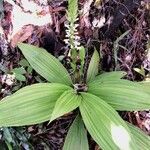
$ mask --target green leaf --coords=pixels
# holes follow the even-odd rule
[[[25,74],[26,72],[26,70],[22,67],[18,68],[11,69],[13,70],[11,72],[18,74]]]
[[[117,63],[118,58],[117,54],[118,56],[118,53],[119,49],[120,51],[119,46],[120,48],[119,42],[128,34],[130,34],[128,33],[132,30],[129,30],[127,31],[121,35],[121,36],[116,39],[116,41],[114,41],[113,48],[113,52],[115,63],[116,68],[117,66],[118,61]]]
[[[29,86],[27,86],[21,89],[12,95],[5,98],[0,101],[0,114],[1,112],[0,119],[0,127],[5,126],[3,127],[10,126],[18,126],[35,124],[43,122],[49,120],[54,107],[56,101],[64,91],[71,89],[71,88],[65,85],[60,84],[56,83],[38,83],[40,84],[36,84]]]
[[[88,92],[89,92],[99,97],[109,104],[114,108],[117,110],[124,110],[128,111],[141,110],[150,109],[150,94],[147,93],[147,92],[140,84],[136,83],[126,80],[121,79],[115,80],[116,79],[108,81],[100,80],[96,80],[88,84]]]
[[[135,72],[136,72],[143,76],[144,78],[145,76],[145,71],[143,67],[139,68],[133,68]]]
[[[3,134],[3,138],[9,142],[9,143],[13,143],[13,138],[9,130],[9,128],[2,128]]]
[[[66,137],[65,142],[63,148],[63,150],[89,150],[87,135],[87,133],[84,127],[83,121],[82,120],[80,116],[78,115],[75,119],[70,128]]]
[[[79,108],[80,108],[81,115],[85,124],[85,125],[88,130],[90,134],[100,147],[105,150],[137,150],[136,147],[136,145],[128,128],[126,124],[114,109],[104,101],[96,96],[93,95],[88,93],[81,93],[83,99]]]
[[[15,78],[20,81],[26,81],[26,79],[24,75],[22,75],[26,73],[26,70],[22,67],[18,67],[20,68],[15,68],[10,71],[15,75]]]
[[[16,74],[15,72],[15,78],[20,81],[26,81],[26,80],[25,76],[21,74]]]
[[[19,63],[21,66],[25,67],[29,67],[30,65],[26,59],[22,59]]]
[[[33,67],[28,67],[27,70],[28,73],[31,74],[32,74],[33,69],[31,68]]]
[[[63,116],[65,114],[70,112],[75,109],[80,105],[81,101],[81,99],[82,99],[80,95],[78,95],[73,91],[75,90],[70,90],[65,92],[64,92],[56,102],[53,112],[51,116],[50,122],[61,116]]]
[[[122,71],[113,71],[111,72],[106,72],[99,75],[95,77],[94,81],[95,83],[95,80],[106,81],[114,80],[123,78],[126,74],[126,72]]]
[[[27,44],[21,43],[17,45],[21,50],[24,55],[29,62],[30,64],[35,70],[37,72],[47,80],[50,82],[58,83],[62,83],[67,85],[71,85],[72,83],[70,76],[67,71],[64,67],[55,57],[48,53],[45,49],[39,48],[35,46]]]
[[[98,70],[100,58],[98,53],[96,49],[95,50],[91,59],[90,62],[87,72],[87,82],[88,82],[94,79],[97,74],[98,74]]]
[[[150,93],[150,81],[141,81],[143,82],[138,82],[149,95]]]
[[[80,57],[82,64],[84,64],[85,54],[86,54],[85,49],[82,45],[79,50]]]
[[[7,146],[8,150],[13,150],[13,149],[10,143],[6,141],[5,142]]]
[[[134,139],[135,139],[138,150],[141,150],[142,147],[142,150],[149,150],[150,148],[150,137],[143,132],[142,130],[137,127],[136,127],[129,123],[127,123],[128,127],[130,130],[132,134]]]

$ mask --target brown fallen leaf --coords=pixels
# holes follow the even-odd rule
[[[19,38],[22,40],[27,38],[26,37],[30,35],[32,30],[32,27],[23,27],[29,25],[39,26],[43,26],[48,24],[52,25],[53,23],[49,8],[48,6],[43,7],[39,6],[35,3],[35,4],[31,1],[27,1],[23,3],[22,4],[22,8],[15,4],[14,1],[10,0],[6,0],[4,1],[10,3],[13,7],[13,9],[11,13],[12,30],[9,34],[8,36],[8,40],[11,41],[13,48],[16,45],[18,37]],[[30,8],[26,6],[29,6],[31,7],[29,11],[30,12],[25,12]],[[23,30],[24,31],[28,32],[23,34]],[[22,35],[24,36],[21,39],[21,34]],[[28,5],[27,4],[28,2]]]
[[[28,39],[32,34],[34,29],[33,25],[28,25],[23,27],[13,36],[13,37],[11,41],[11,45],[12,47],[16,47],[17,43],[22,42]]]
[[[81,23],[79,23],[83,26],[81,27],[85,27],[90,28],[91,26],[90,19],[89,21],[89,16],[91,5],[93,1],[94,0],[88,0],[86,1],[85,2],[83,8],[81,11],[82,12],[82,16],[80,20],[81,20]]]
[[[103,5],[109,1],[110,0],[95,0],[94,5],[97,9],[101,9]]]

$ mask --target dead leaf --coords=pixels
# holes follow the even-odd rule
[[[93,1],[94,0],[87,0],[84,5],[82,11],[81,9],[82,13],[81,23],[82,27],[84,24],[84,27],[90,28],[91,26],[90,20],[89,19],[90,7]]]
[[[12,27],[13,25],[12,31],[8,38],[10,42],[18,32],[22,32],[20,31],[24,26],[28,25],[43,26],[48,24],[52,25],[52,18],[50,13],[49,8],[48,6],[42,7],[39,6],[32,1],[26,1],[26,3],[22,0],[22,8],[17,5],[11,0],[4,0],[9,3],[13,6],[13,9],[11,15]],[[30,7],[28,8],[26,7],[30,5]],[[30,12],[26,12],[27,9]],[[25,10],[21,9],[24,8]]]
[[[32,35],[34,28],[32,25],[27,25],[29,26],[25,26],[18,31],[13,37],[11,41],[11,45],[12,47],[16,47],[17,43],[22,42],[26,40]]]
[[[109,1],[110,0],[95,0],[94,5],[97,9],[101,9],[103,5]]]

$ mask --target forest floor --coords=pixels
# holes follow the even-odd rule
[[[99,51],[101,58],[101,70],[106,71],[121,70],[127,72],[127,79],[134,81],[150,80],[150,4],[149,0],[79,0],[79,18],[77,22],[79,25],[78,30],[78,34],[80,37],[80,41],[83,46],[90,51],[94,49],[94,47]],[[64,55],[65,51],[67,50],[67,46],[64,41],[66,32],[65,24],[66,20],[67,0],[0,0],[0,82],[0,99],[8,95],[10,95],[22,87],[39,82],[43,82],[43,78],[34,72],[17,47],[17,42],[24,42],[45,48],[50,53],[57,57]],[[75,116],[72,113],[58,119],[48,126],[47,122],[42,124],[25,127],[9,128],[0,129],[0,150],[6,150],[5,146],[11,144],[14,150],[20,149],[51,150],[57,150],[61,149],[68,129]],[[150,110],[139,112],[119,112],[123,119],[132,123],[142,129],[146,134],[150,135]],[[97,150],[99,149],[95,142],[89,137],[90,147],[91,150]],[[16,68],[23,68],[23,70],[15,77]]]

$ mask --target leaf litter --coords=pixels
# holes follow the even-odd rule
[[[126,13],[122,19],[120,14],[117,22],[113,22],[116,19],[114,15],[116,11],[122,11],[123,5],[124,1],[97,0],[95,1],[91,0],[83,1],[85,0],[80,0],[79,3],[80,14],[78,22],[79,26],[79,35],[81,39],[81,44],[85,46],[85,48],[91,51],[92,47],[96,47],[99,51],[101,55],[101,67],[103,71],[122,70],[127,72],[126,78],[136,81],[149,80],[150,62],[149,50],[150,40],[150,9],[148,0],[137,0],[138,5],[132,10],[128,9],[128,3],[125,3],[129,12],[126,16]],[[10,73],[12,69],[22,67],[22,65],[18,63],[24,58],[17,49],[16,46],[18,42],[25,42],[46,48],[51,53],[57,57],[64,56],[67,49],[66,45],[63,40],[65,39],[65,29],[64,25],[66,20],[65,11],[67,7],[67,1],[65,0],[21,0],[4,0],[0,8],[1,17],[0,28],[0,98],[1,98],[12,93],[23,86],[38,82],[38,81],[43,82],[45,81],[33,71],[27,71],[30,66],[23,66],[27,72],[25,75],[27,81],[19,81],[14,78],[13,74]],[[57,150],[61,149],[68,129],[75,116],[74,112],[55,121],[51,125],[47,125],[47,123],[25,127],[25,133],[30,134],[30,136],[26,136],[29,142],[34,149],[41,150],[50,148],[53,150]],[[121,112],[121,117],[141,128],[146,133],[150,135],[150,112],[149,110],[141,112]],[[146,78],[134,70],[134,68],[140,68],[143,67],[145,71]],[[89,138],[91,150],[100,148]],[[113,51],[115,40],[117,43],[117,50],[114,57],[114,51]],[[21,140],[15,137],[16,141],[21,144],[21,147],[29,147],[23,145]],[[129,30],[131,31],[127,35],[121,36]],[[116,40],[120,37],[122,37],[119,41]],[[0,140],[4,141],[1,135]],[[121,24],[117,24],[121,19]],[[114,29],[112,33],[110,29]],[[12,132],[13,129],[9,130]]]

